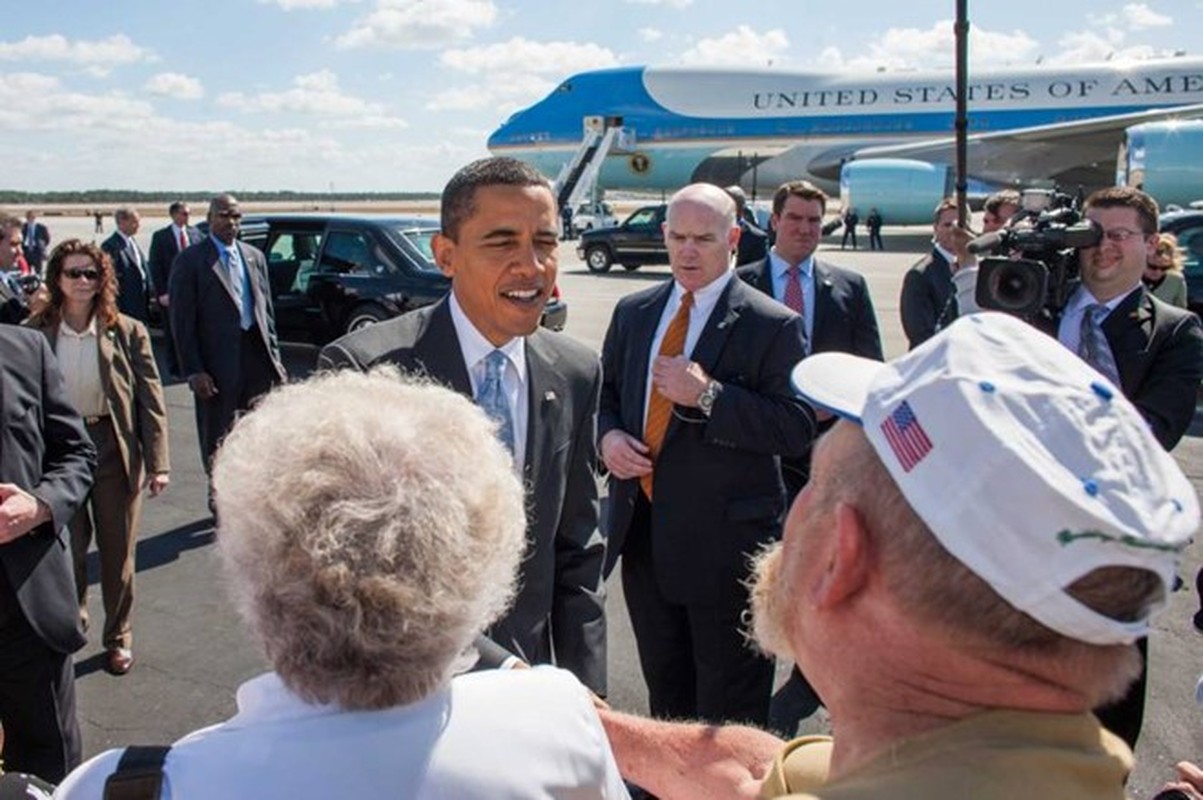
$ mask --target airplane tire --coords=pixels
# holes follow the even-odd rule
[[[605,246],[597,245],[589,248],[586,252],[585,260],[587,268],[594,273],[605,273],[609,271],[613,263],[613,261],[610,251]]]

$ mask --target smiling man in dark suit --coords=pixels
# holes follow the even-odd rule
[[[664,230],[674,280],[623,298],[615,308],[603,349],[603,387],[599,421],[601,455],[610,473],[608,517],[609,568],[621,554],[623,587],[654,717],[766,722],[774,665],[747,644],[740,619],[747,602],[745,587],[750,556],[779,536],[787,501],[778,456],[801,456],[816,433],[813,413],[789,388],[789,370],[804,357],[802,318],[737,279],[730,259],[739,234],[733,201],[718,187],[696,183],[676,193],[669,205]]]
[[[559,218],[549,183],[537,172],[514,159],[494,158],[473,162],[454,175],[442,195],[441,232],[434,240],[435,261],[451,281],[451,293],[437,304],[345,336],[323,349],[318,367],[367,369],[378,363],[396,364],[405,371],[425,374],[476,400],[499,424],[499,435],[510,447],[528,490],[528,550],[522,562],[519,593],[511,610],[490,632],[495,641],[529,663],[554,663],[573,672],[596,693],[606,692],[606,637],[602,572],[606,544],[597,529],[596,417],[601,378],[597,355],[568,337],[539,328],[540,317],[556,283]]]
[[[257,398],[288,377],[280,357],[265,259],[258,249],[237,240],[242,215],[237,199],[227,193],[211,199],[208,215],[210,236],[180,253],[172,265],[169,284],[169,309],[173,339],[180,359],[180,369],[194,395],[200,444],[206,472],[218,445],[239,412],[248,409]]]
[[[1153,198],[1131,187],[1114,187],[1093,192],[1084,203],[1084,216],[1102,228],[1099,244],[1079,251],[1081,285],[1072,293],[1059,317],[1042,326],[1118,386],[1145,419],[1157,440],[1169,451],[1180,441],[1194,418],[1198,388],[1203,377],[1203,328],[1197,315],[1162,302],[1146,290],[1141,280],[1147,261],[1158,245],[1158,206]],[[1122,700],[1096,711],[1102,723],[1134,748],[1142,725],[1147,673],[1144,669]],[[1147,639],[1138,641],[1143,656],[1147,654]]]
[[[24,771],[56,783],[81,761],[82,743],[75,711],[74,673],[70,654],[84,645],[72,569],[67,524],[91,488],[96,452],[71,402],[49,344],[39,331],[0,324],[0,414],[6,423],[0,427],[0,722],[4,727],[3,761],[6,772]]]

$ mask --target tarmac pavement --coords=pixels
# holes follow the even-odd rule
[[[90,614],[96,624],[89,644],[77,655],[78,705],[87,756],[126,744],[167,743],[194,729],[225,719],[234,712],[234,692],[240,683],[265,669],[265,662],[226,599],[213,542],[215,534],[205,506],[206,479],[201,468],[190,393],[177,382],[166,388],[171,427],[172,476],[170,488],[158,498],[146,500],[137,552],[137,591],[134,615],[134,667],[126,677],[113,677],[104,672],[98,634],[102,617],[94,552],[91,556]],[[1187,550],[1183,571],[1187,586],[1175,593],[1152,638],[1149,694],[1137,768],[1129,788],[1134,798],[1150,797],[1172,773],[1172,764],[1181,759],[1203,760],[1203,710],[1193,702],[1195,683],[1203,669],[1203,635],[1194,631],[1190,617],[1199,606],[1192,578],[1203,563],[1203,549],[1197,543]],[[568,333],[599,350],[612,307],[619,297],[667,278],[668,267],[646,267],[631,273],[619,269],[603,276],[588,273],[575,255],[573,242],[561,246],[560,288],[569,307]],[[898,320],[898,296],[904,272],[928,247],[925,232],[885,229],[887,252],[846,251],[825,244],[821,256],[864,273],[870,283],[888,358],[906,349]],[[618,580],[610,583],[610,701],[621,710],[646,711],[646,698]],[[1203,479],[1203,423],[1199,419],[1174,454],[1198,491]],[[91,218],[46,217],[56,242],[69,236],[92,237]],[[284,352],[292,375],[304,375],[317,355],[313,347],[288,345]],[[139,238],[146,249],[152,232],[166,223],[166,218],[144,218]],[[821,731],[826,722],[821,713],[804,728]],[[262,469],[274,469],[271,453],[263,453]]]

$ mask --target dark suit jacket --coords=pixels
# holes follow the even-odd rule
[[[147,276],[138,265],[132,249],[137,248],[142,257],[143,269],[148,269],[146,258],[135,241],[128,245],[121,232],[115,232],[100,245],[111,258],[118,282],[117,306],[121,313],[143,322],[148,319],[148,306],[151,294]]]
[[[236,403],[240,388],[241,319],[238,302],[228,272],[213,241],[206,239],[182,252],[172,264],[169,286],[169,310],[172,334],[180,362],[180,373],[188,377],[204,372],[212,377],[224,402]],[[259,250],[243,242],[235,241],[250,276],[255,305],[254,316],[258,330],[281,382],[287,378],[279,353],[265,259]]]
[[[594,691],[604,694],[606,682],[606,638],[602,573],[606,544],[597,529],[596,412],[601,379],[597,355],[572,339],[540,328],[526,338],[529,399],[529,417],[523,481],[528,488],[528,551],[521,566],[521,587],[512,609],[494,627],[491,634],[498,643],[530,663],[549,663],[554,649],[555,663],[573,672]],[[353,367],[363,370],[380,363],[397,364],[404,372],[426,374],[471,398],[471,386],[447,300],[345,336],[321,350],[319,368]]]
[[[142,323],[122,315],[114,326],[102,332],[98,339],[100,378],[109,408],[123,467],[131,493],[137,493],[149,474],[170,472],[168,444],[168,422],[163,392],[148,332]],[[56,350],[59,323],[43,322],[32,327],[46,335],[52,350]]]
[[[149,255],[149,271],[156,295],[167,294],[168,290],[171,265],[178,254],[182,252],[173,232],[172,225],[154,231],[151,239]],[[190,245],[201,242],[202,236],[198,229],[193,226],[187,226],[185,230]]]
[[[50,241],[50,232],[45,224],[34,221],[34,247],[25,248],[24,253],[28,262],[33,265],[39,267],[45,262],[48,252]],[[30,223],[24,222],[21,229],[23,241],[29,241],[29,231]]]
[[[883,360],[883,350],[875,312],[866,282],[860,274],[815,258],[814,263],[815,295],[814,321],[808,353],[833,351],[849,353],[877,360]],[[774,297],[770,261],[767,257],[759,261],[740,267],[737,272],[741,279],[770,297]]]
[[[5,545],[0,545],[0,559],[8,582],[14,589],[18,605],[34,631],[50,648],[63,653],[75,652],[86,642],[80,627],[67,524],[90,490],[96,452],[68,398],[59,368],[45,337],[36,331],[11,325],[0,326],[0,482],[13,483],[34,495],[51,509],[52,521]]]
[[[1123,393],[1138,409],[1163,447],[1171,450],[1187,431],[1194,417],[1197,396],[1203,373],[1203,326],[1196,314],[1167,304],[1153,296],[1142,285],[1122,301],[1104,320],[1102,327],[1115,358]],[[1059,319],[1047,319],[1037,325],[1054,337],[1058,335]]]
[[[883,361],[883,351],[877,320],[866,282],[860,274],[815,258],[814,263],[815,293],[812,338],[808,353],[829,352],[843,352]],[[792,501],[809,480],[810,451],[798,458],[783,457],[782,464],[788,500]],[[770,259],[766,258],[738,269],[740,278],[770,297],[774,296]],[[834,424],[833,420],[819,425],[820,432]]]
[[[903,328],[912,350],[956,319],[957,311],[950,263],[934,248],[929,256],[909,269],[904,278],[900,300],[900,309]]]
[[[757,261],[765,258],[768,250],[768,235],[756,225],[741,217],[737,222],[741,232],[738,243],[735,262],[737,266]]]
[[[740,583],[747,575],[747,556],[779,536],[786,498],[778,455],[802,456],[816,433],[813,414],[790,387],[789,372],[804,356],[801,317],[733,277],[719,299],[689,357],[723,386],[707,419],[697,408],[674,407],[653,477],[652,554],[657,582],[670,603],[724,605],[743,599]],[[603,350],[603,385],[599,415],[599,439],[616,428],[642,439],[647,376],[651,343],[674,284],[668,282],[622,298],[615,308]],[[621,554],[640,491],[639,480],[611,477],[606,531],[608,535],[607,573]]]

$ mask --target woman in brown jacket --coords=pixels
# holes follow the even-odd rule
[[[139,322],[116,311],[117,280],[109,257],[96,245],[71,238],[56,246],[47,265],[46,283],[50,294],[50,302],[26,323],[45,333],[60,362],[68,391],[99,452],[92,494],[70,523],[80,613],[86,628],[87,550],[94,533],[99,557],[105,617],[103,643],[107,653],[106,669],[117,676],[127,673],[133,664],[131,618],[135,566],[134,556],[144,488],[153,497],[165,489],[169,482],[168,429],[163,392],[147,329]]]

